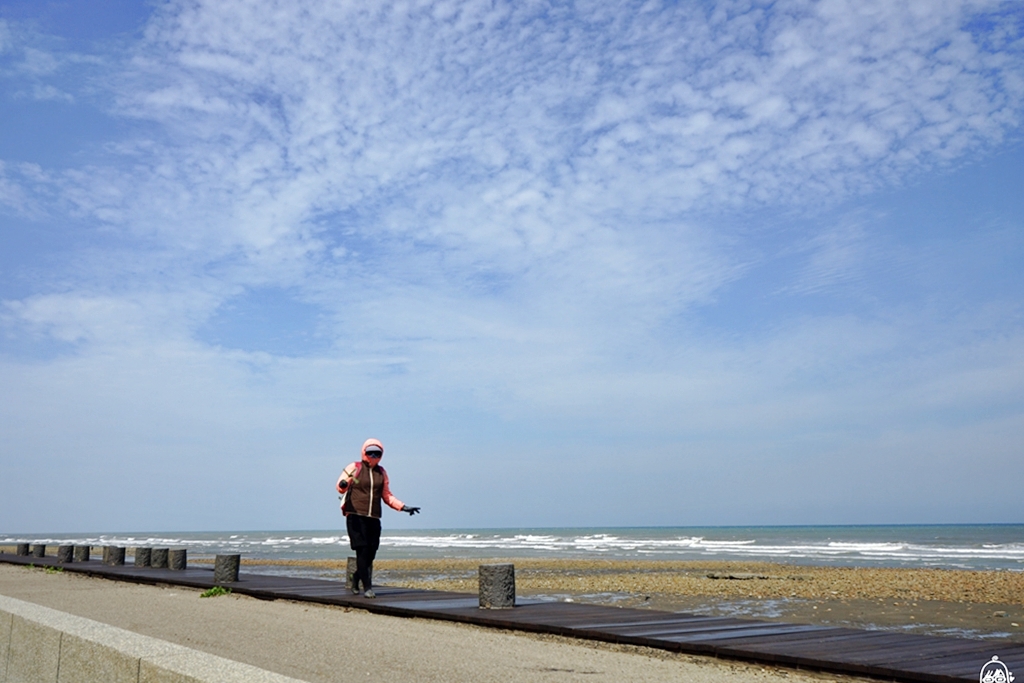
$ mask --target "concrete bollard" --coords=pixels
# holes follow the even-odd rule
[[[509,609],[515,607],[515,587],[514,564],[488,564],[479,566],[479,608],[484,609]]]
[[[72,563],[74,560],[74,545],[59,545],[57,553],[57,561],[60,563]]]
[[[214,580],[214,584],[238,582],[240,562],[240,554],[229,554],[221,555],[215,555]]]
[[[46,544],[33,544],[31,548],[31,554],[33,557],[40,558],[45,557],[46,551]]]
[[[102,564],[109,566],[123,566],[125,563],[125,556],[126,550],[124,547],[112,546],[104,546]]]
[[[21,556],[27,556],[30,554],[29,543],[18,543],[16,550],[16,555]]]
[[[151,555],[151,567],[156,568],[168,568],[169,564],[169,550],[165,548],[153,548]]]
[[[134,566],[139,567],[147,567],[151,566],[152,548],[144,547],[145,548],[136,547],[134,554]]]
[[[355,574],[357,569],[357,557],[347,557],[346,574],[346,586],[352,589]]]
[[[88,545],[76,545],[74,548],[74,562],[88,562],[90,559],[90,555],[91,547]]]
[[[187,549],[170,549],[168,557],[169,568],[172,570],[176,570],[181,571],[187,568]]]

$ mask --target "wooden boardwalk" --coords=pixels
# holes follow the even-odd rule
[[[375,586],[376,600],[354,595],[340,581],[241,573],[238,582],[229,584],[234,592],[264,599],[284,599],[358,608],[381,614],[462,622],[484,626],[651,647],[665,650],[903,681],[922,681],[932,683],[977,682],[982,666],[996,654],[1016,675],[1024,675],[1024,645],[952,638],[718,617],[572,603],[521,600],[513,610],[480,610],[475,594]],[[213,586],[213,568],[192,568],[180,571],[129,566],[106,566],[97,560],[59,565],[54,557],[37,558],[0,553],[0,562],[25,565],[60,566],[65,571],[139,583],[181,585],[204,589]]]

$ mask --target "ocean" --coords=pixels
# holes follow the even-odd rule
[[[833,566],[902,567],[1024,571],[1024,524],[982,525],[798,526],[498,529],[454,529],[402,531],[385,531],[378,556],[382,559],[477,558],[597,558],[623,560],[738,560]],[[307,531],[297,530],[152,533],[38,534],[0,534],[0,544],[28,543],[177,547],[188,547],[190,556],[237,552],[248,558],[302,560],[341,559],[349,554],[346,535],[333,531]]]

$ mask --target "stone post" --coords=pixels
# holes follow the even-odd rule
[[[102,564],[109,566],[123,566],[125,563],[125,556],[126,550],[124,547],[112,546],[104,546]]]
[[[57,561],[60,563],[72,563],[74,560],[74,545],[59,545],[57,553]]]
[[[152,548],[146,547],[136,547],[134,554],[134,566],[139,567],[147,567],[151,566]]]
[[[169,564],[169,550],[166,548],[153,548],[151,555],[151,566],[154,568],[168,568]]]
[[[481,609],[509,609],[515,607],[515,587],[514,564],[488,564],[479,566],[479,605]]]
[[[91,547],[88,545],[76,545],[74,548],[74,562],[86,562],[90,560],[90,553]]]
[[[27,556],[30,554],[29,543],[17,543],[16,554],[19,556]]]
[[[214,584],[238,582],[240,559],[240,554],[229,554],[221,555],[219,554],[215,556],[214,579]]]
[[[171,549],[168,556],[169,568],[173,570],[185,570],[187,567],[187,549]]]
[[[40,558],[45,557],[46,549],[46,544],[33,544],[31,549],[31,553],[33,557]]]

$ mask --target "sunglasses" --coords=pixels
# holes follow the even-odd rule
[[[367,457],[374,458],[381,458],[383,453],[378,450],[367,450],[366,453]]]

